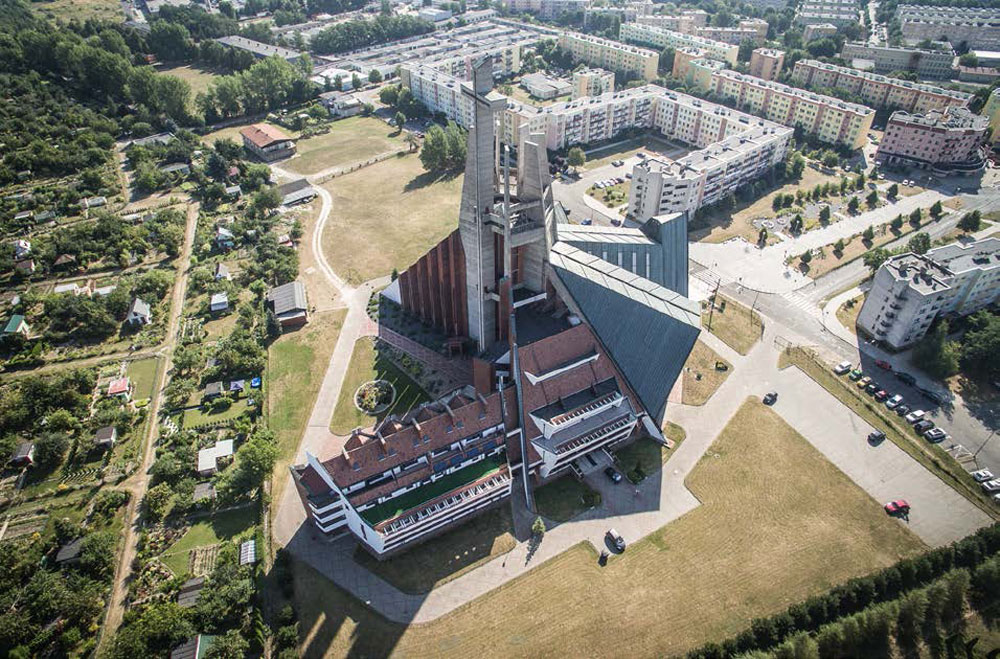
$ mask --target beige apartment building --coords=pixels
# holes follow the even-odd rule
[[[703,51],[706,57],[725,61],[732,66],[736,66],[739,47],[735,45],[729,44],[698,36],[669,30],[654,26],[637,23],[626,23],[621,25],[619,34],[622,41],[652,46],[661,49],[669,47],[677,50],[683,48],[697,48]]]
[[[683,10],[667,15],[649,15],[637,17],[634,22],[684,33],[693,34],[697,28],[702,28],[707,25],[708,13],[702,10]]]
[[[581,61],[594,66],[634,75],[638,78],[648,81],[656,79],[659,59],[658,52],[584,34],[562,32],[558,41],[559,47],[571,53],[574,61]]]
[[[983,141],[990,122],[989,117],[974,114],[966,107],[954,107],[943,110],[933,110],[925,114],[914,114],[898,111],[892,114],[887,124],[885,134],[875,156],[876,162],[890,166],[899,165],[929,170],[939,175],[968,175],[983,171],[986,163]]]
[[[749,69],[751,75],[765,80],[774,81],[779,78],[783,66],[785,53],[781,50],[766,48],[757,48],[752,52]]]
[[[602,69],[587,68],[573,72],[571,100],[589,96],[598,96],[615,90],[615,76],[614,72]]]
[[[794,67],[792,78],[796,83],[805,87],[841,89],[857,95],[866,104],[877,109],[884,108],[894,108],[916,113],[921,113],[936,109],[966,106],[972,98],[970,94],[948,90],[935,86],[903,80],[820,62],[816,60],[800,60]]]

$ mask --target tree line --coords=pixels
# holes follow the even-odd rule
[[[422,34],[433,32],[435,28],[433,23],[410,15],[396,16],[380,15],[372,20],[359,19],[345,22],[328,27],[314,35],[310,42],[310,51],[322,55],[346,52]]]

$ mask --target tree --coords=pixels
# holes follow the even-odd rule
[[[52,432],[46,432],[39,437],[35,442],[35,452],[34,459],[37,465],[44,469],[49,469],[58,465],[62,460],[69,446],[69,442],[68,438],[64,433]]]
[[[972,373],[990,376],[995,376],[1000,370],[1000,317],[984,310],[973,315],[969,320],[969,328],[963,337],[961,344],[962,349],[961,362],[964,370]]]
[[[94,578],[102,582],[110,579],[114,571],[116,536],[109,530],[91,533],[84,538],[81,548],[80,561],[80,568]]]
[[[772,210],[776,212],[782,208],[783,204],[783,194],[776,194],[772,200]]]
[[[383,77],[381,73],[377,68],[374,68],[369,72],[368,79],[369,82],[375,84],[381,83],[383,81]]]
[[[931,248],[931,240],[929,235],[925,232],[918,232],[908,241],[907,246],[908,250],[917,254],[924,254]]]
[[[546,530],[546,526],[544,521],[539,515],[534,521],[531,528],[532,534],[534,537],[539,539],[545,534]]]
[[[426,170],[434,172],[443,171],[447,165],[447,145],[444,131],[440,126],[432,125],[425,134],[423,146],[420,155],[421,162]]]
[[[845,248],[845,244],[843,239],[838,239],[834,245],[833,249],[836,254],[842,254]]]
[[[878,194],[876,190],[871,190],[866,199],[866,203],[869,208],[876,208],[878,201]]]
[[[128,624],[121,628],[115,638],[110,653],[114,659],[132,659],[140,657],[166,656],[180,643],[194,634],[194,628],[191,623],[188,611],[171,601],[158,601],[142,609],[139,614]]]
[[[831,218],[831,209],[829,205],[825,205],[819,209],[819,221],[824,224],[828,224]]]
[[[928,333],[915,347],[913,351],[913,361],[930,375],[936,378],[944,378],[953,375],[958,371],[959,363],[960,348],[958,344],[947,339],[949,327],[947,321],[942,319],[936,322]]]
[[[904,220],[902,215],[898,214],[890,223],[890,227],[894,232],[898,232],[901,230]]]
[[[753,41],[749,39],[745,39],[739,44],[737,61],[742,62],[749,62],[751,58],[753,50],[755,49],[755,45]]]
[[[807,250],[799,257],[800,263],[804,266],[808,266],[812,259],[812,255],[811,250]]]
[[[935,220],[939,219],[943,213],[943,209],[942,204],[940,200],[934,202],[929,210],[931,217]]]
[[[873,242],[874,236],[874,231],[872,227],[868,226],[862,233],[862,238],[864,242],[869,243]]]
[[[958,228],[967,233],[978,231],[981,226],[981,214],[979,210],[976,210],[969,213],[964,214],[957,224]]]
[[[916,227],[920,226],[922,215],[922,209],[918,207],[913,210],[909,215],[909,222]]]
[[[959,64],[964,67],[977,68],[979,63],[978,57],[975,52],[970,51],[961,55],[959,58]]]
[[[249,643],[244,637],[239,629],[233,629],[220,636],[216,636],[211,646],[205,655],[205,659],[242,659],[247,656],[249,649]]]
[[[394,116],[394,122],[397,128],[397,132],[400,133],[403,131],[406,120],[406,116],[402,111],[397,111]]]
[[[352,84],[352,90],[358,90],[362,87],[362,82],[360,77],[357,73],[353,73],[351,78]]]
[[[867,251],[863,256],[863,261],[866,267],[868,267],[873,275],[890,256],[890,253],[887,249],[879,247]]]
[[[789,178],[793,180],[798,180],[802,175],[805,165],[805,160],[802,154],[797,151],[792,151],[787,160],[786,173]]]
[[[151,519],[155,521],[160,521],[165,517],[169,510],[173,497],[173,491],[168,483],[162,482],[148,490],[143,500],[143,505],[146,515]]]
[[[833,168],[839,165],[840,160],[838,155],[834,151],[828,150],[823,153],[822,159],[822,164],[829,168]]]
[[[859,209],[860,203],[857,197],[853,196],[848,200],[847,208],[849,213],[853,214],[857,213]]]
[[[888,198],[892,199],[896,199],[899,193],[899,189],[898,184],[894,183],[889,186],[887,190],[887,194]]]
[[[582,148],[578,147],[572,147],[567,154],[567,161],[569,165],[575,169],[583,166],[586,162],[586,155]]]

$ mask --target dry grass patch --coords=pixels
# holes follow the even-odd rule
[[[702,405],[706,403],[728,376],[731,370],[732,366],[702,341],[697,340],[685,364],[683,378],[682,403],[688,405]]]
[[[860,258],[870,249],[880,247],[914,231],[913,225],[906,221],[898,233],[891,230],[887,223],[875,229],[875,237],[870,245],[865,244],[859,233],[844,240],[845,248],[841,253],[834,253],[833,244],[824,246],[818,256],[815,252],[807,269],[801,269],[809,278],[816,279],[841,266]],[[798,255],[790,262],[795,268],[799,266]]]
[[[29,5],[34,11],[52,20],[59,21],[68,21],[72,19],[76,19],[82,22],[92,18],[120,23],[124,20],[121,4],[116,0],[33,0]]]
[[[388,160],[327,182],[323,186],[332,194],[334,211],[323,235],[323,248],[333,270],[354,285],[376,277],[390,274],[393,268],[403,270],[457,228],[462,176],[444,177],[425,172],[416,154]]]
[[[757,313],[730,299],[720,296],[714,301],[714,311],[711,307],[702,309],[702,324],[704,328],[717,336],[724,342],[742,355],[747,354],[763,334],[763,321]]]
[[[191,93],[192,103],[194,98],[198,93],[207,91],[211,84],[217,80],[220,75],[225,75],[225,73],[217,73],[209,69],[195,66],[185,65],[168,68],[159,69],[158,72],[162,74],[172,75],[188,82],[191,89]]]
[[[300,139],[297,143],[297,154],[282,163],[282,167],[290,171],[304,175],[310,175],[330,168],[355,164],[387,152],[406,150],[408,146],[396,129],[377,119],[370,117],[356,116],[331,123],[328,133]]]
[[[853,334],[856,334],[856,323],[865,298],[864,294],[846,301],[836,310],[836,317],[841,324]]]
[[[721,640],[744,629],[752,618],[768,615],[855,576],[870,573],[926,547],[837,469],[775,413],[752,399],[741,408],[686,481],[703,505],[616,556],[602,569],[597,563],[597,551],[588,543],[581,543],[516,580],[431,623],[408,626],[390,624],[316,575],[311,569],[297,566],[295,582],[304,656],[404,656],[511,657],[619,656],[625,647],[630,656],[678,655],[709,640]]]

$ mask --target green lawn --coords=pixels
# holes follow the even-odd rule
[[[231,406],[218,412],[211,412],[206,409],[201,407],[183,410],[183,428],[195,428],[202,425],[211,424],[232,420],[248,412],[251,408],[247,404],[247,398],[241,398],[233,402]]]
[[[673,452],[657,441],[648,437],[643,437],[614,452],[621,468],[632,483],[637,483],[658,472]],[[635,471],[638,465],[640,472]]]
[[[376,355],[373,339],[367,337],[357,340],[331,423],[331,431],[339,435],[345,435],[351,432],[354,428],[371,426],[378,420],[392,413],[401,414],[430,399],[424,390],[386,358]],[[393,404],[379,415],[378,419],[364,413],[354,405],[354,392],[364,383],[376,379],[383,379],[392,383],[396,392],[396,398]]]
[[[140,399],[149,398],[153,395],[156,384],[156,380],[159,362],[159,358],[149,358],[130,362],[128,366],[127,373],[131,379],[134,387],[134,399]]]
[[[230,541],[254,526],[258,520],[254,506],[246,506],[240,508],[219,513],[195,521],[179,539],[162,553],[161,558],[177,575],[186,573],[188,564],[188,554],[193,549],[215,545],[225,541]]]
[[[192,100],[198,93],[207,91],[213,82],[217,81],[220,75],[224,75],[224,73],[216,73],[209,69],[187,65],[159,69],[159,73],[174,76],[186,81],[190,86]]]
[[[309,175],[334,167],[346,166],[364,161],[372,157],[388,152],[409,149],[408,145],[396,130],[380,120],[372,117],[355,116],[331,123],[328,133],[300,139],[297,143],[297,154],[283,163],[282,167],[299,174]]]
[[[125,19],[120,4],[117,0],[34,0],[28,3],[32,10],[48,18],[58,21],[68,21],[74,19],[82,22],[92,18],[120,23]]]
[[[600,502],[598,493],[590,488],[584,483],[577,480],[571,475],[565,475],[536,489],[534,493],[536,508],[540,515],[557,522],[565,522]]]
[[[705,329],[718,336],[722,341],[741,354],[745,355],[757,342],[763,334],[763,323],[759,315],[746,307],[730,299],[720,296],[715,305],[714,311],[706,308],[702,310],[702,324]]]

